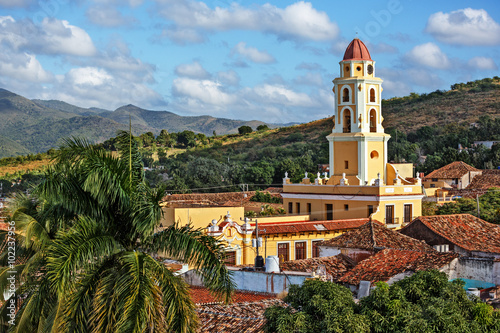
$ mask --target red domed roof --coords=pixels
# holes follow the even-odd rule
[[[366,46],[362,41],[357,38],[355,38],[349,45],[346,50],[344,55],[343,60],[367,60],[372,61],[370,54]]]

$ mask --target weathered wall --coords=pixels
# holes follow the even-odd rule
[[[306,273],[299,275],[295,274],[271,273],[248,271],[233,271],[233,279],[236,285],[236,290],[245,290],[258,292],[277,293],[287,290],[291,284],[301,285],[306,279],[311,277],[311,274]],[[183,278],[188,284],[198,286],[203,286],[203,285],[197,274],[192,270],[184,274]]]
[[[494,258],[462,257],[458,258],[458,264],[456,270],[456,278],[460,278],[476,280],[483,281],[491,283],[497,283],[500,278],[497,273],[496,277],[494,273],[494,268],[498,269],[498,267],[494,267]]]

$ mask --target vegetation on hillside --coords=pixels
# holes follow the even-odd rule
[[[384,282],[379,282],[369,296],[362,298],[359,304],[354,303],[349,289],[331,282],[323,282],[319,280],[306,280],[302,286],[291,285],[288,294],[284,300],[292,307],[275,306],[267,309],[265,315],[268,320],[266,331],[279,333],[292,332],[308,333],[319,332],[431,332],[455,332],[459,333],[474,332],[500,332],[500,312],[494,310],[491,306],[481,302],[477,297],[469,297],[463,288],[464,284],[460,279],[449,283],[445,273],[433,270],[419,272],[389,286]]]
[[[452,202],[446,203],[440,206],[430,202],[426,203],[423,208],[423,215],[439,215],[462,214],[470,214],[479,217],[484,220],[491,223],[500,224],[500,188],[491,187],[484,195],[479,196],[478,200],[470,198],[459,198]],[[479,203],[479,213],[478,210],[478,201]]]

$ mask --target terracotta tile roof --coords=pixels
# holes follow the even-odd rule
[[[445,179],[451,179],[460,178],[464,175],[468,173],[469,171],[473,171],[480,172],[481,170],[475,168],[461,161],[455,161],[439,169],[433,171],[424,177],[424,181],[432,178]]]
[[[354,229],[359,227],[370,220],[366,218],[359,219],[337,220],[333,221],[329,220],[325,221],[307,221],[285,222],[259,223],[259,233],[269,234],[292,233],[335,231]],[[255,224],[251,225],[255,227]],[[263,232],[264,228],[266,232]]]
[[[240,333],[244,332],[248,333],[261,332],[265,332],[264,328],[267,322],[263,314],[267,308],[276,305],[287,307],[287,304],[278,299],[270,299],[255,302],[245,303],[234,303],[230,305],[209,305],[199,306],[196,311],[200,320],[200,326],[197,332],[213,332]]]
[[[166,204],[171,203],[203,204],[210,205],[221,205],[229,201],[239,202],[247,200],[256,193],[254,191],[246,192],[247,197],[244,196],[245,192],[237,192],[215,193],[202,193],[180,194],[174,194],[163,197],[162,202]]]
[[[300,260],[293,260],[284,262],[280,264],[280,270],[285,271],[313,272],[318,273],[318,269],[330,277],[332,277],[335,282],[348,271],[354,267],[354,264],[352,260],[344,255],[340,254],[341,255],[326,257],[312,258]]]
[[[370,221],[358,228],[345,233],[332,239],[319,243],[320,246],[327,246],[343,248],[352,248],[370,250],[378,250],[382,248],[400,249],[418,251],[435,251],[433,248],[424,242],[415,239],[388,228],[377,221]]]
[[[469,214],[457,214],[455,215],[446,215],[424,216],[419,217],[414,220],[408,225],[404,227],[401,231],[405,230],[415,223],[422,223],[435,233],[445,238],[454,244],[468,251],[475,251],[495,253],[500,253],[500,226],[498,225],[489,223],[474,216]]]
[[[255,292],[238,290],[234,292],[232,299],[233,303],[242,302],[253,302],[263,300],[276,298],[276,294],[269,293]],[[195,304],[220,303],[220,301],[213,296],[208,289],[201,287],[197,287],[193,286],[190,288],[191,296]]]
[[[474,177],[471,182],[467,187],[467,189],[487,189],[491,187],[500,187],[500,170],[494,169],[496,170],[482,170],[482,174]]]
[[[354,268],[339,279],[340,282],[358,286],[361,280],[373,282],[387,281],[392,277],[398,274],[410,271],[416,272],[421,270],[438,269],[449,263],[454,259],[458,257],[458,254],[450,252],[446,253],[436,252],[426,252],[390,249],[385,249],[359,263]]]

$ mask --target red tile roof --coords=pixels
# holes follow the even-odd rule
[[[496,170],[482,170],[482,174],[474,177],[471,182],[467,187],[467,189],[487,189],[491,187],[500,187],[500,170],[494,169]]]
[[[292,271],[307,272],[323,273],[330,277],[335,281],[355,266],[353,261],[346,256],[341,254],[336,256],[326,257],[312,258],[300,260],[293,260],[284,262],[280,264],[280,269],[283,271]],[[318,268],[320,271],[324,270],[324,272],[318,272]]]
[[[303,221],[287,222],[259,223],[259,233],[269,234],[292,233],[312,232],[335,231],[354,229],[359,227],[369,221],[368,217],[360,219],[338,220],[333,221],[329,220],[325,221]],[[253,223],[252,226],[256,226]]]
[[[326,246],[344,248],[352,248],[370,250],[377,250],[383,248],[400,249],[426,252],[427,251],[435,251],[432,247],[423,242],[390,229],[386,227],[377,221],[370,221],[358,228],[347,232],[334,238],[323,242],[318,245],[322,246]]]
[[[343,60],[372,60],[369,52],[366,46],[360,39],[356,38],[348,45],[344,55]]]
[[[197,307],[198,316],[200,320],[200,326],[197,332],[213,332],[240,333],[244,332],[248,333],[263,332],[267,321],[264,316],[265,310],[269,307],[277,305],[285,307],[289,305],[278,299],[271,299],[248,303],[236,303],[229,305],[205,305]]]
[[[457,214],[455,215],[446,215],[424,216],[419,217],[414,220],[408,225],[403,228],[402,231],[409,227],[415,223],[421,223],[437,234],[445,238],[452,243],[468,251],[474,251],[496,253],[500,253],[500,226],[498,225],[489,223],[474,216],[469,214]]]
[[[232,299],[233,303],[242,302],[253,302],[263,300],[276,298],[276,294],[269,293],[255,292],[238,290],[234,292]],[[220,303],[220,301],[215,298],[208,289],[201,287],[197,287],[193,286],[190,288],[191,296],[195,304]]]
[[[461,161],[455,161],[439,169],[433,171],[425,176],[424,180],[435,178],[440,179],[451,179],[460,178],[466,174],[470,171],[476,172],[480,172],[481,170],[475,168]]]
[[[338,280],[341,282],[358,286],[361,280],[368,281],[374,283],[380,281],[387,281],[392,277],[398,274],[408,271],[416,272],[421,270],[438,269],[448,264],[454,259],[458,257],[458,254],[449,252],[448,253],[411,251],[405,250],[385,249],[370,257],[362,261]]]

